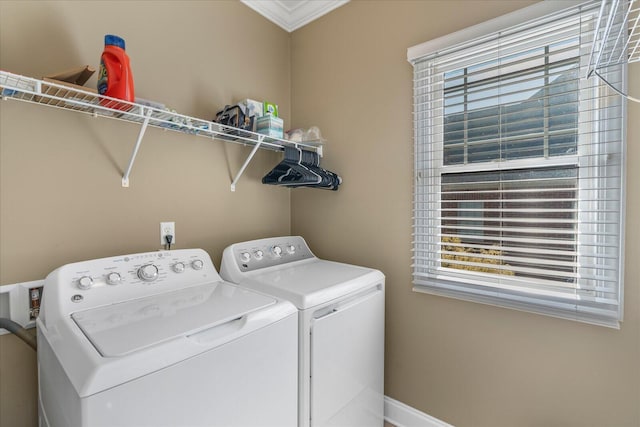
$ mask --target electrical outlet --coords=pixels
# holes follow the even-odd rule
[[[176,242],[175,226],[175,222],[160,222],[160,245],[167,245],[166,236],[169,235],[173,236],[171,243],[173,246]]]

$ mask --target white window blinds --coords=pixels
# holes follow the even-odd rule
[[[412,59],[414,67],[415,182],[414,201],[414,290],[617,327],[622,315],[624,156],[624,107],[622,98],[602,85],[598,79],[586,79],[590,47],[600,2],[591,2]],[[607,70],[607,79],[623,85],[625,68],[622,64]]]

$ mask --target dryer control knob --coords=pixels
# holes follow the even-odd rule
[[[250,261],[251,257],[251,255],[247,252],[242,252],[240,255],[240,257],[241,261],[245,263]]]
[[[296,249],[295,246],[291,245],[287,245],[287,253],[290,254],[294,254]]]
[[[204,265],[203,261],[199,259],[196,259],[191,262],[191,264],[192,268],[196,270],[201,270],[204,266]]]
[[[185,271],[185,264],[182,262],[175,262],[177,263],[173,264],[172,269],[175,273],[181,273]]]
[[[106,282],[110,285],[116,285],[120,283],[121,283],[122,279],[120,274],[116,272],[112,272],[108,274],[106,278]]]
[[[153,264],[146,264],[138,269],[137,274],[140,279],[144,281],[150,282],[155,280],[158,276],[159,270],[158,272],[158,267]]]
[[[83,290],[87,290],[91,288],[93,284],[93,279],[89,276],[82,276],[78,281],[77,287]]]
[[[256,260],[261,260],[263,258],[264,254],[262,250],[257,250],[254,252],[254,256]]]
[[[276,257],[280,257],[282,253],[282,249],[281,247],[276,245],[277,246],[273,246],[271,249],[272,254]]]

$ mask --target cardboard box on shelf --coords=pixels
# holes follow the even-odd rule
[[[55,96],[62,100],[49,102],[54,105],[67,105],[63,99],[68,98],[76,97],[77,90],[88,92],[92,94],[97,94],[97,89],[82,85],[94,74],[95,70],[92,66],[87,65],[42,77],[44,83],[41,89],[44,94]],[[45,84],[50,83],[70,88],[68,90],[55,86]],[[35,97],[36,102],[40,102],[40,96]]]
[[[96,70],[89,65],[74,68],[66,71],[44,76],[44,80],[50,79],[56,82],[63,82],[70,83],[82,87],[90,77],[94,74]]]

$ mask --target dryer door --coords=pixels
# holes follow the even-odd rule
[[[311,414],[311,427],[330,426],[366,427],[383,426],[384,418],[383,408],[384,356],[384,290],[377,287],[357,298],[348,300],[318,312],[318,317],[313,319],[311,325],[311,378],[310,382]]]

